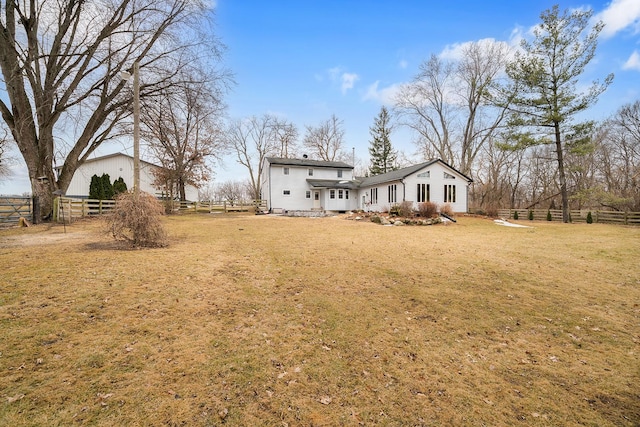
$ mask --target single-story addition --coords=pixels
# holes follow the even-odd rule
[[[102,174],[108,174],[112,182],[122,177],[126,184],[128,189],[133,189],[133,172],[134,157],[121,153],[111,154],[86,160],[83,164],[78,167],[73,176],[70,184],[66,192],[67,197],[88,198],[89,191],[92,175],[102,176]],[[162,167],[145,161],[140,160],[140,190],[151,194],[157,197],[162,197],[167,191],[155,184],[155,178],[153,171]],[[198,192],[196,188],[192,186],[187,186],[186,191],[187,200],[198,200]]]
[[[343,162],[333,162],[304,159],[291,159],[267,157],[263,168],[262,197],[266,200],[269,211],[274,212],[305,210],[343,211],[354,210],[376,211],[380,212],[389,210],[391,206],[406,201],[413,202],[415,210],[421,202],[433,202],[439,205],[449,204],[454,212],[468,212],[468,188],[472,179],[439,159],[432,160],[376,176],[359,178],[353,176],[353,167]]]

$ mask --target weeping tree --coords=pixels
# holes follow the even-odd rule
[[[613,75],[608,75],[602,84],[595,80],[585,92],[578,87],[579,78],[595,54],[598,36],[604,26],[601,21],[591,26],[592,11],[578,11],[560,13],[557,5],[541,14],[541,23],[534,28],[532,41],[523,40],[520,51],[516,53],[514,60],[509,63],[506,70],[511,82],[510,117],[508,121],[511,131],[511,145],[518,150],[539,145],[553,145],[555,150],[564,222],[569,222],[569,196],[567,188],[567,174],[565,168],[565,158],[568,151],[577,154],[588,148],[594,124],[589,121],[577,121],[576,116],[589,108],[612,81]]]
[[[204,0],[96,0],[92,1],[66,0],[51,1],[39,0],[24,1],[6,0],[0,7],[0,87],[7,95],[0,100],[0,113],[20,151],[28,169],[34,200],[34,222],[38,222],[52,211],[53,191],[58,190],[66,191],[76,169],[105,141],[118,136],[120,124],[129,117],[132,100],[131,85],[122,78],[122,71],[133,72],[134,63],[139,64],[141,80],[140,95],[143,99],[153,95],[160,89],[176,84],[177,72],[200,63],[196,60],[219,50],[219,43],[201,29],[209,12],[209,2]],[[53,173],[56,166],[60,168],[59,174]]]

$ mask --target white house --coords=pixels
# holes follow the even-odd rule
[[[357,183],[353,176],[353,167],[343,162],[333,162],[304,159],[294,159],[269,157],[264,160],[263,169],[264,173],[261,185],[262,191],[262,198],[267,201],[267,208],[273,212],[296,210],[318,210],[341,211],[351,210],[358,208]]]
[[[111,154],[87,160],[76,170],[66,193],[67,197],[73,197],[84,198],[88,197],[91,178],[94,175],[100,176],[105,173],[108,174],[112,182],[122,177],[126,184],[128,189],[133,189],[133,166],[134,160],[131,156],[121,153]],[[153,169],[158,169],[161,167],[142,160],[140,162],[140,190],[159,197],[167,192],[154,184],[155,178],[153,174]],[[186,186],[186,195],[188,200],[198,200],[198,193],[196,188],[192,186]]]
[[[385,211],[395,204],[405,201],[413,202],[416,209],[418,203],[430,201],[440,205],[449,204],[454,212],[466,212],[468,208],[468,187],[473,180],[439,159],[436,159],[376,176],[360,178],[353,177],[353,167],[343,162],[329,162],[304,159],[286,159],[269,157],[265,159],[262,197],[266,200],[268,209],[273,212],[295,210],[312,210],[343,211],[359,209],[369,211]]]

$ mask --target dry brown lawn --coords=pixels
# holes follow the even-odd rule
[[[520,221],[535,228],[498,227],[491,220],[462,217],[457,224],[421,227],[389,227],[337,218],[310,219],[267,216],[198,215],[164,218],[171,244],[164,249],[126,250],[103,234],[101,221],[79,222],[66,228],[45,226],[0,231],[0,425],[13,426],[216,426],[365,426],[515,425],[538,426],[639,426],[640,417],[640,228]]]

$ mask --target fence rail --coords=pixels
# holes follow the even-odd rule
[[[12,224],[17,223],[21,217],[30,220],[32,219],[32,199],[29,197],[0,197],[0,223],[5,224]]]
[[[570,210],[570,217],[572,222],[586,222],[590,211],[594,223],[608,223],[630,225],[640,225],[640,212],[603,211],[583,209],[584,210]],[[549,220],[549,215],[552,221],[562,221],[562,210],[553,210],[535,209],[531,210],[523,209],[502,209],[498,211],[498,216],[505,218],[514,219],[516,211],[518,220],[527,220],[531,218],[530,215],[536,220],[540,221]]]
[[[62,197],[54,200],[54,220],[68,222],[86,217],[101,215],[110,212],[115,206],[115,200],[110,200],[77,199]],[[210,213],[219,212],[223,213],[236,212],[248,212],[254,210],[266,210],[266,202],[261,200],[254,201],[244,201],[234,202],[222,201],[200,202],[181,202],[179,201],[171,202],[170,211],[184,213]]]

